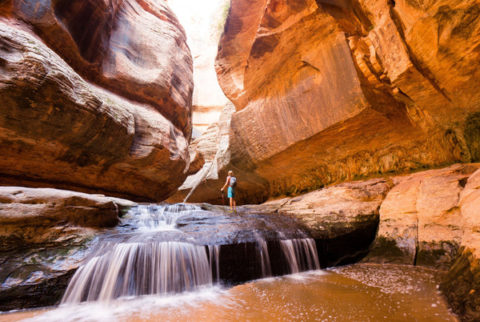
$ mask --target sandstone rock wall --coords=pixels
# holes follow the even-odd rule
[[[193,87],[192,72],[192,59],[186,43],[186,37],[183,29],[164,1],[140,0],[126,0],[104,1],[85,0],[40,1],[12,0],[14,14],[32,26],[37,35],[78,73],[88,80],[130,100],[153,107],[169,120],[189,138],[191,131],[191,104]]]
[[[191,129],[192,64],[183,29],[162,1],[26,1],[2,1],[0,7],[0,153],[0,185],[48,186],[90,192],[97,192],[141,200],[164,200],[184,181],[189,164],[188,145]]]
[[[463,245],[476,244],[469,241],[472,229],[472,222],[477,216],[471,212],[463,211],[463,207],[475,208],[478,213],[479,205],[474,201],[470,203],[465,203],[463,195],[468,194],[469,190],[467,181],[475,180],[480,164],[457,164],[447,168],[422,172],[402,177],[396,177],[392,179],[395,185],[387,195],[380,208],[380,223],[376,241],[370,254],[369,260],[383,262],[434,266],[438,268],[446,269],[450,267],[458,256],[459,248]]]
[[[267,181],[270,195],[294,194],[316,189],[329,183],[395,172],[404,172],[461,161],[465,162],[478,160],[478,151],[480,95],[473,85],[480,79],[478,69],[480,37],[480,22],[473,18],[480,2],[436,1],[429,2],[353,0],[349,1],[305,0],[290,1],[280,0],[250,2],[243,0],[233,0],[219,48],[216,65],[220,86],[239,111],[232,116],[230,145],[232,164]]]

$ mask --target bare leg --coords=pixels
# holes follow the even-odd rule
[[[236,203],[235,199],[232,198],[233,202],[233,208],[235,212],[236,210]]]
[[[230,209],[233,210],[233,205],[234,201],[233,198],[229,198],[230,200]]]

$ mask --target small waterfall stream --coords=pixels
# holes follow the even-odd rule
[[[218,234],[218,229],[203,235],[200,239],[194,234],[204,222],[209,229],[216,226],[208,221],[217,220],[218,224],[232,221],[235,228],[235,222],[241,222],[241,217],[230,218],[203,210],[199,206],[180,204],[175,205],[139,206],[132,209],[123,221],[119,234],[100,243],[99,247],[93,251],[87,262],[77,270],[70,282],[61,303],[77,303],[87,301],[107,301],[121,297],[155,294],[170,294],[193,290],[203,287],[221,283],[230,272],[224,266],[235,254],[228,253],[237,246],[228,244],[228,248],[221,244],[208,244],[209,239],[218,242],[215,238]],[[254,242],[253,253],[245,253],[251,265],[259,266],[260,274],[249,278],[268,277],[274,275],[273,262],[283,261],[288,270],[283,273],[297,273],[302,271],[321,269],[314,240],[309,238],[297,238],[278,240],[266,240],[253,230]],[[186,218],[195,224],[190,226],[190,232],[178,229],[187,224],[178,222]],[[251,245],[251,241],[247,243],[237,243],[239,249],[247,249],[246,245]],[[246,231],[233,229],[228,233],[237,235]],[[277,250],[272,253],[272,246]]]

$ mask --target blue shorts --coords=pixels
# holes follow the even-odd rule
[[[235,196],[234,188],[229,186],[228,189],[228,195],[227,193],[228,198],[234,198]]]

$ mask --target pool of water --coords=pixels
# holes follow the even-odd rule
[[[0,316],[0,321],[136,321],[315,321],[458,321],[449,310],[438,289],[438,285],[441,273],[424,268],[394,265],[357,264],[333,269],[306,272],[280,277],[262,279],[229,288],[217,286],[211,286],[191,292],[165,296],[148,296],[132,298],[122,298],[103,303],[97,302],[68,305],[40,310],[8,313]]]

